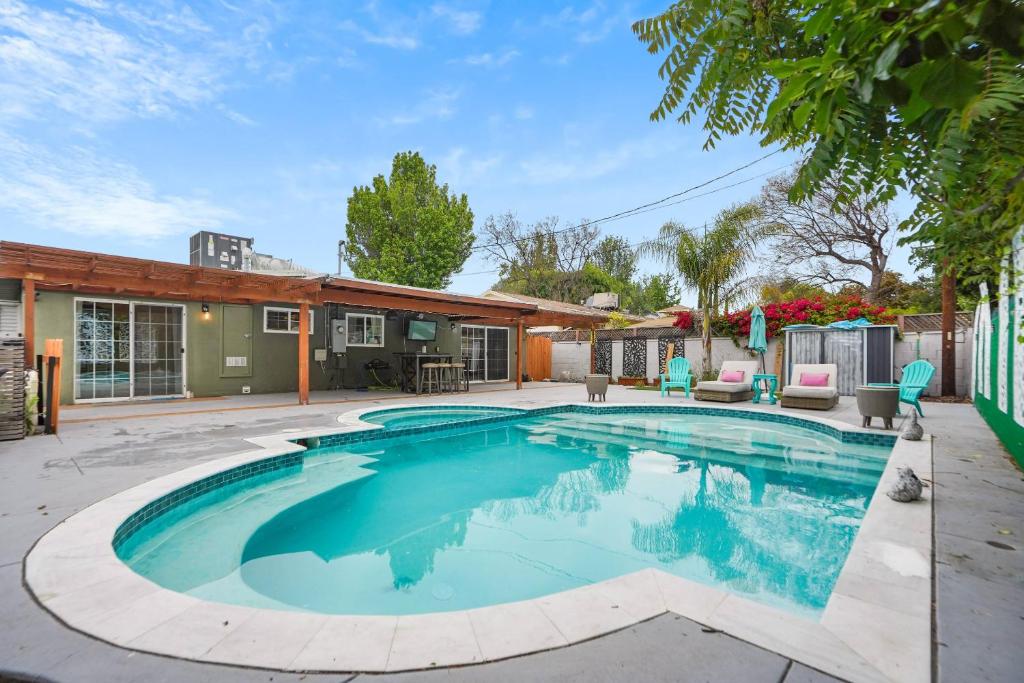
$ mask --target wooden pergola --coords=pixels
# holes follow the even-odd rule
[[[534,304],[511,302],[349,278],[316,277],[298,278],[203,267],[5,241],[0,241],[0,278],[21,279],[23,291],[26,364],[35,364],[35,291],[45,290],[217,303],[257,304],[262,303],[287,303],[299,306],[298,367],[299,403],[309,403],[309,307],[333,303],[350,307],[393,310],[443,315],[469,322],[513,327],[517,328],[517,358],[521,365],[523,327],[558,324],[563,325],[593,324],[567,314],[541,310]],[[522,369],[516,373],[516,387],[522,388]]]

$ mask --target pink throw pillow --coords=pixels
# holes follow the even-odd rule
[[[744,379],[745,371],[723,371],[721,374],[720,381],[730,383],[741,383]]]
[[[801,373],[800,380],[800,386],[817,387],[827,387],[828,386],[829,373]]]

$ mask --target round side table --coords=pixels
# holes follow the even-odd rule
[[[899,387],[858,386],[855,390],[858,408],[862,418],[862,427],[870,427],[873,416],[883,418],[884,429],[893,429],[893,417],[897,414],[899,401]]]

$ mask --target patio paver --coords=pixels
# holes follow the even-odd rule
[[[193,680],[320,680],[321,676],[298,676],[181,661],[126,651],[85,637],[64,627],[37,606],[21,585],[21,560],[33,542],[58,521],[97,500],[157,476],[250,448],[241,437],[287,429],[329,427],[341,411],[391,402],[371,395],[366,402],[286,407],[291,396],[259,397],[267,409],[232,399],[231,405],[245,410],[219,412],[216,401],[203,402],[205,412],[147,417],[144,410],[166,413],[162,406],[131,406],[132,419],[87,421],[65,425],[60,440],[49,436],[0,446],[0,604],[0,666],[8,671],[66,681]],[[1018,648],[1007,649],[1014,634],[1019,634],[1023,588],[1013,578],[1023,576],[1022,554],[989,546],[988,539],[1020,548],[1023,495],[1020,477],[971,406],[931,404],[924,426],[938,434],[935,465],[936,539],[939,624],[939,674],[941,680],[1004,680],[1004,673],[1024,668],[1024,656]],[[557,650],[469,668],[396,675],[394,680],[572,680],[573,675],[582,680],[747,680],[828,681],[817,672],[722,634],[707,634],[698,625],[670,614],[601,638]],[[522,392],[473,393],[445,399],[462,403],[521,402],[580,399],[582,387],[537,384]],[[660,399],[657,393],[613,388],[612,401],[671,403],[682,398]],[[856,408],[848,403],[824,416],[856,424]],[[712,656],[711,635],[730,640],[728,655]],[[771,669],[762,663],[777,657],[783,668]],[[86,418],[88,413],[72,410],[65,415]],[[103,407],[106,417],[121,407]],[[982,611],[964,609],[970,603]],[[335,675],[322,680],[345,680]]]

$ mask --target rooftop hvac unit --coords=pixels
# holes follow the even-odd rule
[[[595,293],[587,299],[585,303],[588,306],[608,310],[617,309],[619,306],[619,295],[616,293],[607,292],[605,293]]]

